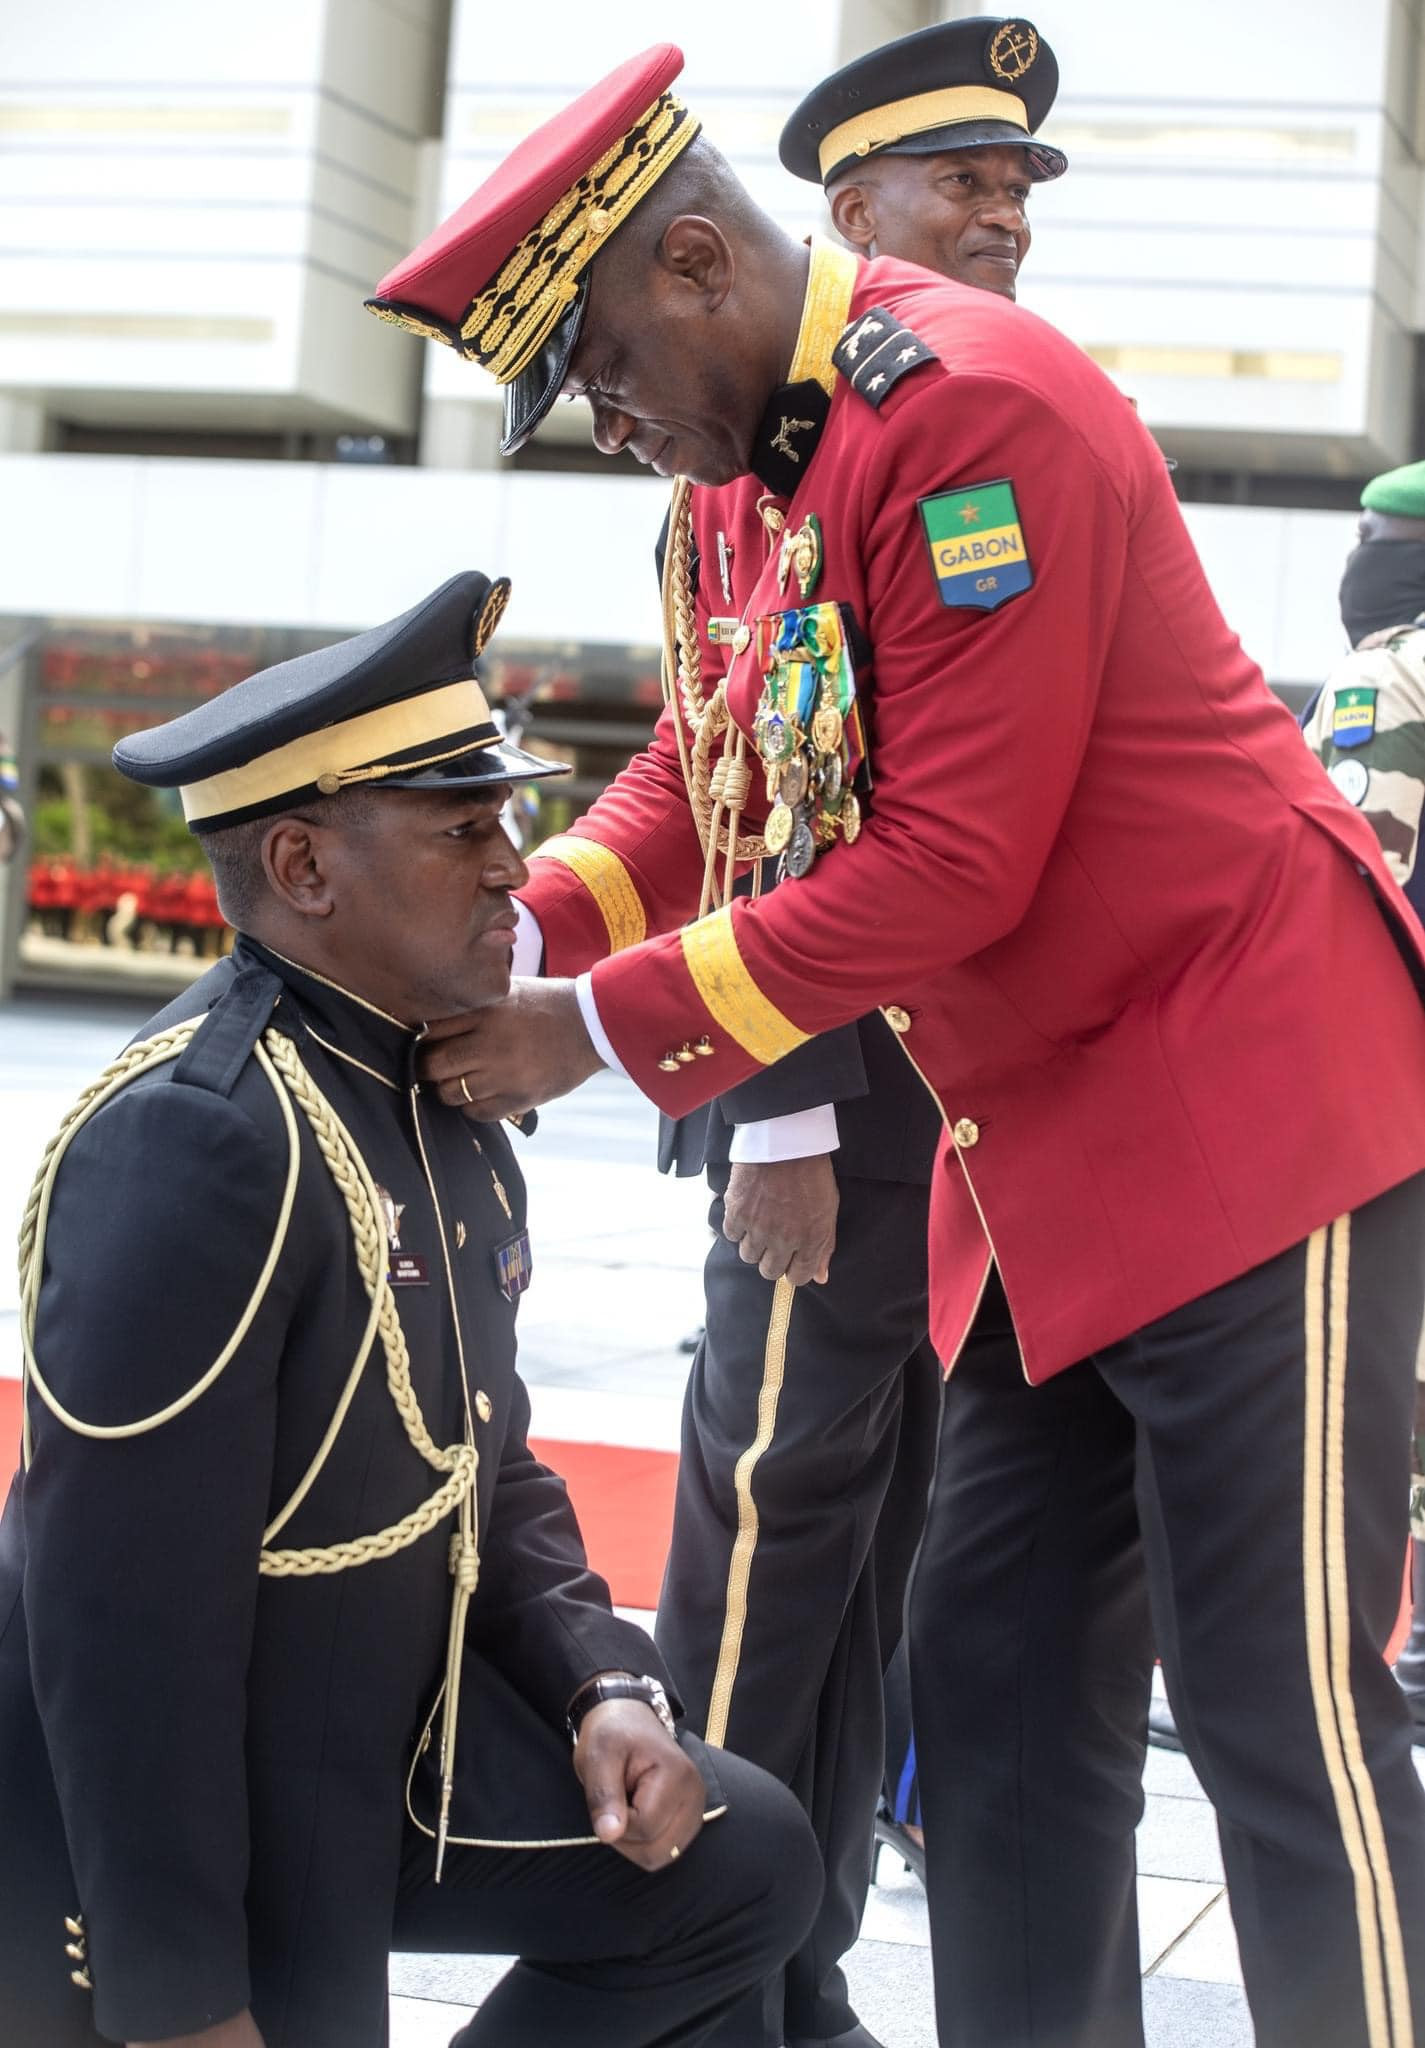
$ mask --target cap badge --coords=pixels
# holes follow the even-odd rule
[[[1034,28],[1026,22],[1011,20],[1001,26],[990,43],[987,56],[991,71],[999,78],[1010,83],[1016,82],[1026,74],[1036,61],[1039,47],[1039,38]]]
[[[494,581],[477,618],[472,635],[471,658],[478,659],[500,622],[507,607],[511,592],[511,584],[509,578],[499,578]]]

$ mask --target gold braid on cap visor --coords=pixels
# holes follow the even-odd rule
[[[461,328],[462,352],[479,362],[503,386],[519,375],[551,334],[576,296],[580,275],[606,238],[619,226],[698,133],[701,125],[672,94],[665,93],[556,203],[516,247],[490,285],[475,300]]]

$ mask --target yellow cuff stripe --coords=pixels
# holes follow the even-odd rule
[[[588,838],[561,834],[542,843],[531,858],[553,859],[571,870],[591,895],[606,925],[610,955],[642,942],[647,934],[646,914],[636,886],[623,862],[612,850]]]
[[[718,1023],[749,1053],[763,1065],[772,1064],[805,1042],[811,1034],[802,1031],[764,996],[742,960],[732,927],[731,906],[727,906],[685,928],[681,935],[685,963],[699,996]]]
[[[863,157],[888,144],[953,123],[979,119],[1002,119],[1025,131],[1025,140],[1029,139],[1027,111],[1020,97],[1000,89],[966,85],[949,87],[917,95],[860,113],[830,131],[819,146],[819,160],[823,179],[834,166],[852,154]]]

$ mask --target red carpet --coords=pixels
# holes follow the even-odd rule
[[[650,1610],[656,1607],[668,1547],[678,1460],[674,1452],[545,1439],[531,1441],[536,1455],[564,1478],[581,1525],[592,1565],[609,1583],[615,1603]]]
[[[669,1539],[677,1462],[675,1453],[596,1444],[543,1440],[536,1445],[536,1455],[566,1478],[594,1568],[607,1579],[617,1604],[651,1610],[656,1606]],[[0,1377],[0,1471],[7,1479],[19,1440],[20,1406],[18,1382]]]
[[[17,1463],[21,1419],[19,1382],[8,1378],[0,1378],[0,1470],[4,1475],[3,1486],[7,1486],[13,1468],[12,1459]]]
[[[536,1440],[536,1454],[566,1479],[594,1566],[609,1582],[616,1603],[650,1610],[656,1606],[668,1544],[677,1462],[674,1453],[576,1442]],[[10,1448],[19,1442],[19,1390],[17,1382],[0,1378],[0,1469],[8,1469]],[[1407,1568],[1401,1615],[1387,1655],[1392,1660],[1396,1655],[1409,1628],[1409,1580]]]

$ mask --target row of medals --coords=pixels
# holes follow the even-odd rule
[[[763,831],[767,851],[780,857],[779,874],[799,880],[809,873],[818,851],[833,843],[838,827],[849,845],[861,831],[861,809],[854,791],[845,786],[849,757],[844,740],[844,722],[837,704],[825,700],[836,689],[832,677],[821,677],[821,702],[811,718],[809,733],[803,733],[790,716],[774,714],[759,722],[758,747],[766,768],[767,799],[773,805]],[[809,598],[821,571],[822,543],[819,521],[810,514],[798,530],[784,532],[779,553],[778,582],[782,590],[794,572],[804,602]]]
[[[808,875],[818,851],[832,845],[838,830],[850,845],[861,831],[861,809],[855,793],[844,784],[847,762],[842,714],[835,705],[822,702],[814,712],[805,735],[788,715],[778,712],[761,721],[757,744],[765,765],[767,796],[772,805],[763,831],[767,852],[780,857],[780,872],[795,880]]]

